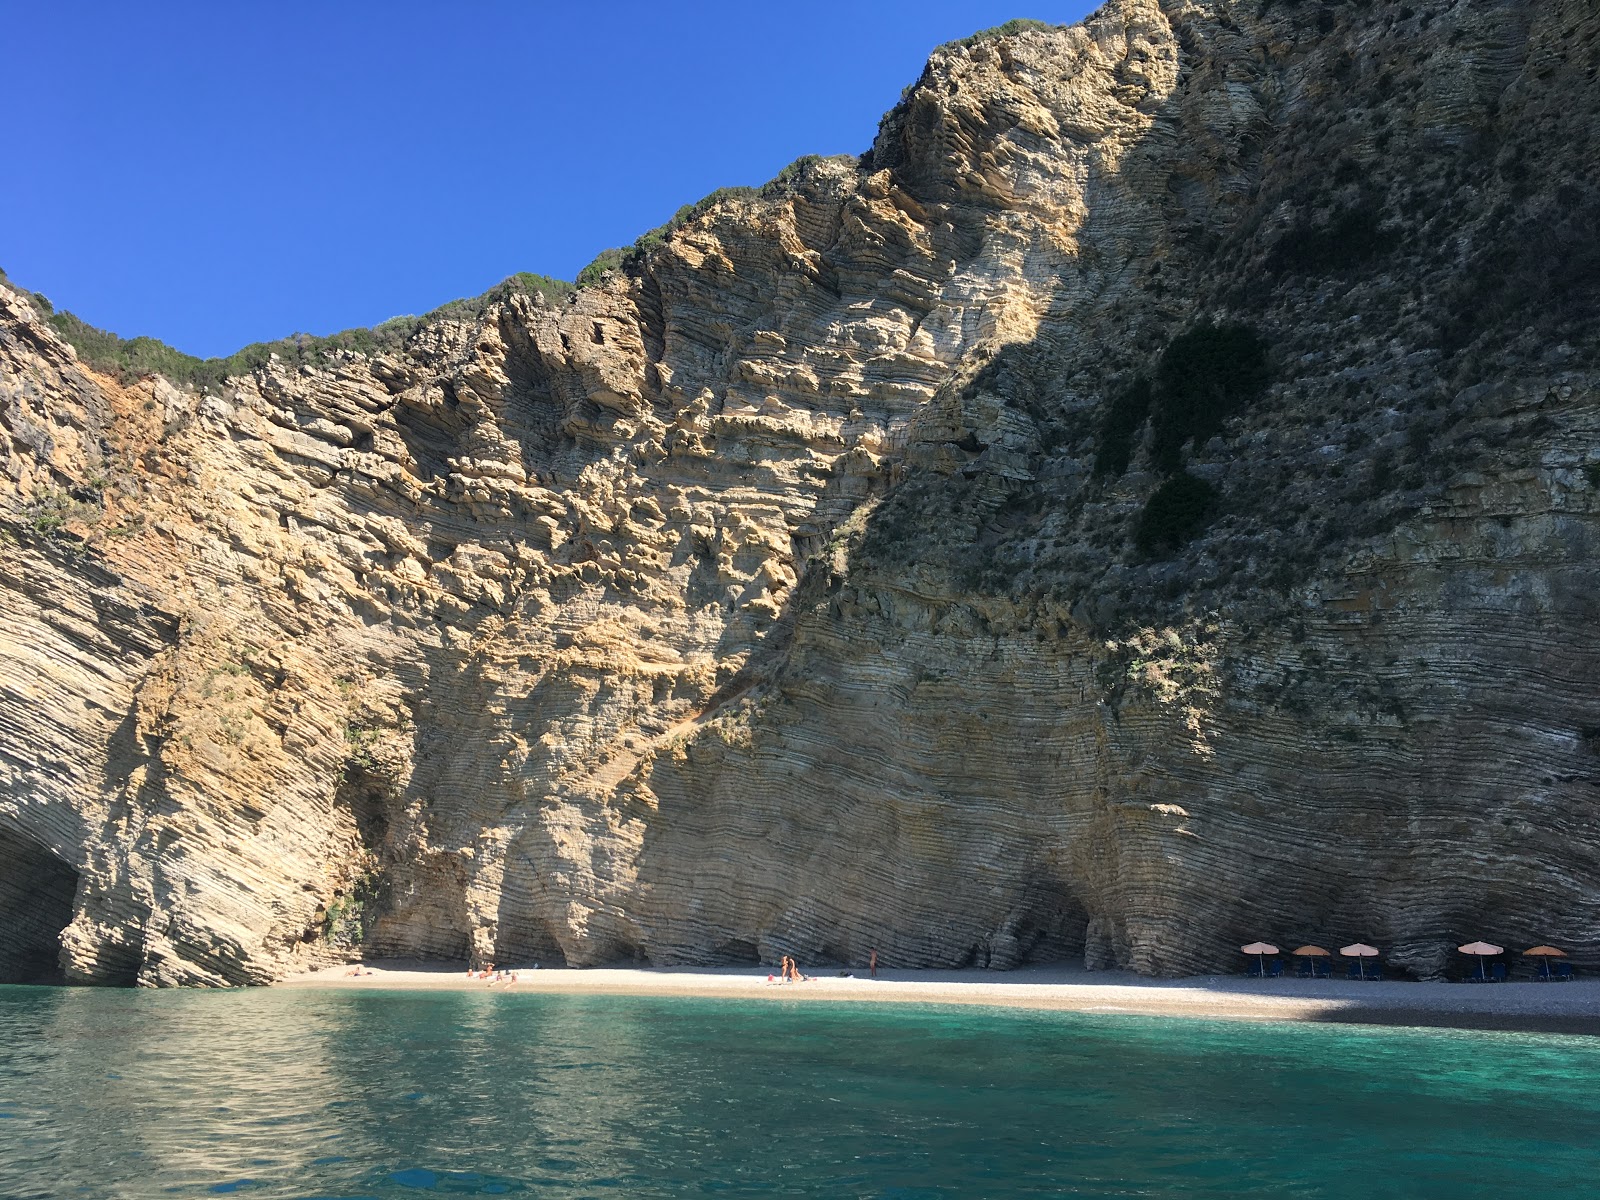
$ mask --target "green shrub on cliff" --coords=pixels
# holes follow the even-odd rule
[[[597,282],[606,271],[620,268],[666,242],[671,235],[690,221],[728,199],[753,197],[758,194],[758,189],[746,186],[718,188],[695,203],[681,206],[668,221],[642,234],[631,246],[612,248],[603,251],[577,274],[577,286],[588,286]]]
[[[1219,432],[1225,420],[1261,395],[1270,379],[1265,342],[1254,330],[1240,324],[1216,325],[1206,322],[1173,339],[1161,356],[1156,373],[1153,456],[1157,467],[1169,475],[1181,469],[1181,448],[1192,439],[1198,443]]]
[[[1096,445],[1096,474],[1116,476],[1128,469],[1140,429],[1149,415],[1154,431],[1152,457],[1155,467],[1168,476],[1182,469],[1182,449],[1191,439],[1199,443],[1220,431],[1225,420],[1261,395],[1271,378],[1266,343],[1254,330],[1239,324],[1215,325],[1206,321],[1171,340],[1158,361],[1154,382],[1141,376],[1110,401],[1102,421]]]
[[[1153,492],[1139,518],[1135,534],[1136,546],[1145,555],[1169,555],[1188,543],[1205,528],[1215,514],[1220,498],[1216,489],[1209,483],[1185,471],[1170,477]]]
[[[1267,268],[1275,273],[1332,274],[1348,270],[1394,249],[1400,240],[1393,230],[1380,227],[1381,209],[1376,203],[1369,202],[1358,206],[1337,211],[1324,223],[1305,222],[1288,230],[1274,246],[1268,258]]]
[[[725,200],[756,197],[776,198],[802,180],[812,168],[830,158],[813,154],[802,156],[785,166],[770,180],[758,188],[742,186],[719,188],[695,203],[680,207],[668,221],[644,233],[629,246],[605,249],[577,274],[576,281],[578,287],[594,285],[608,271],[621,269],[664,242],[681,227]],[[855,162],[855,156],[842,155],[831,158]]]
[[[1096,456],[1095,470],[1098,475],[1120,476],[1128,469],[1137,435],[1147,419],[1152,401],[1152,387],[1148,378],[1141,376],[1116,396],[1109,404],[1101,427]]]
[[[58,311],[49,316],[47,321],[61,337],[75,348],[81,361],[95,370],[125,380],[158,373],[177,381],[203,380],[207,382],[223,377],[219,368],[208,369],[205,361],[184,353],[154,338],[143,336],[126,339],[88,324],[69,311]],[[220,364],[223,360],[210,360]]]
[[[358,949],[363,945],[373,925],[388,903],[389,891],[387,878],[375,860],[369,857],[364,868],[344,891],[327,904],[322,924],[322,935],[325,942],[332,947],[350,950]]]
[[[1027,18],[1014,18],[1000,25],[979,30],[971,35],[942,44],[937,49],[969,48],[984,42],[1014,35],[1029,30],[1045,30],[1056,28],[1050,22]]]
[[[579,272],[576,277],[576,282],[579,287],[586,287],[597,283],[606,272],[620,268],[628,259],[633,251],[629,248],[618,247],[604,250]]]
[[[770,180],[759,189],[760,194],[765,197],[775,196],[802,179],[807,171],[824,160],[822,156],[809,154],[796,159],[784,167]]]

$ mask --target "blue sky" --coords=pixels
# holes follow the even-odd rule
[[[1067,23],[1094,7],[1079,0],[814,0],[801,4],[519,3],[122,3],[8,4],[1,58],[13,115],[0,156],[0,264],[15,282],[122,336],[149,334],[204,357],[296,331],[323,334],[433,307],[525,269],[569,279],[603,248],[624,244],[718,186],[760,184],[801,154],[860,153],[934,45],[1019,16]]]

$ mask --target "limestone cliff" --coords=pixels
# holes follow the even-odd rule
[[[1086,23],[942,47],[862,159],[815,161],[757,193],[728,197],[568,302],[521,295],[421,328],[399,353],[289,357],[210,389],[96,375],[13,290],[0,301],[0,979],[59,967],[72,982],[249,984],[357,953],[510,960],[849,963],[1009,965],[1068,956],[1160,974],[1232,966],[1237,943],[1259,937],[1375,941],[1414,974],[1439,973],[1460,939],[1555,940],[1600,966],[1599,409],[1596,405],[1600,19],[1588,0],[1114,1]]]

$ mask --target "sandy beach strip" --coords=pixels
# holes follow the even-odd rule
[[[395,960],[366,963],[358,977],[345,965],[291,977],[276,986],[289,988],[478,990],[493,994],[522,993],[712,997],[758,1001],[849,1001],[978,1005],[1185,1018],[1372,1024],[1600,1035],[1600,979],[1555,983],[1515,982],[1497,984],[1279,979],[1258,980],[1240,976],[1209,976],[1155,981],[1125,972],[1093,972],[1058,965],[1009,971],[882,971],[876,981],[861,971],[820,970],[800,984],[769,981],[767,970],[753,967],[533,969],[517,966],[517,983],[492,983],[468,977],[465,967]]]

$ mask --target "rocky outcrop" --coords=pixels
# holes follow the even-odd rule
[[[400,354],[288,357],[208,391],[94,375],[17,293],[0,290],[0,588],[0,864],[15,864],[0,895],[0,973],[38,972],[54,927],[69,981],[159,984],[264,983],[295,967],[362,953],[505,960],[824,961],[1001,967],[1064,956],[1162,974],[1231,965],[1236,944],[1259,936],[1376,940],[1402,969],[1433,975],[1468,936],[1558,941],[1600,965],[1600,701],[1593,638],[1600,455],[1592,332],[1599,211],[1590,197],[1600,22],[1584,0],[1324,5],[1117,0],[1086,23],[941,48],[861,160],[817,161],[756,194],[730,196],[570,303],[522,295],[421,329]]]

